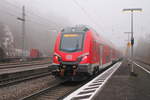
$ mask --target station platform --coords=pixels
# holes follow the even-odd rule
[[[100,92],[96,95],[95,100],[150,100],[150,74],[145,71],[136,65],[134,63],[134,71],[136,75],[134,76],[132,76],[130,72],[131,66],[129,65],[127,60],[123,60],[123,62],[121,66],[119,68],[108,81]],[[143,66],[145,65],[140,65]],[[150,69],[150,66],[149,67]]]

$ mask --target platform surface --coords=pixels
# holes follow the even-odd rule
[[[127,60],[124,60],[121,66],[120,67],[114,74],[111,78],[106,84],[103,88],[97,95],[94,100],[150,100],[150,74],[149,74],[143,70],[139,67],[135,65],[134,66],[134,72],[138,75],[136,76],[131,76],[130,73],[130,68],[132,68],[128,65]],[[145,65],[143,64],[139,64],[144,67]],[[148,68],[148,66],[145,67]]]

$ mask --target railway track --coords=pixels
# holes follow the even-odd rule
[[[25,61],[21,62],[23,61],[10,62],[6,63],[7,62],[3,63],[0,63],[0,66],[10,65],[23,64],[27,64],[40,62],[47,61],[51,59],[43,59],[41,60],[37,60],[29,61]]]
[[[0,68],[1,69],[0,78],[0,87],[8,86],[11,85],[21,82],[32,79],[40,77],[43,77],[47,75],[51,75],[51,70],[47,67],[51,64],[43,63],[36,63],[32,64],[28,64],[27,65],[25,64],[24,66],[24,64],[16,66],[14,65],[15,66],[10,66],[2,68],[2,69]],[[28,68],[24,68],[22,67],[27,67],[25,66],[31,66]],[[14,68],[13,70],[11,69]]]
[[[40,73],[36,74],[38,73],[27,76],[24,76],[23,78],[23,76],[15,78],[6,79],[0,80],[0,87],[2,87],[11,86],[22,82],[26,82],[25,81],[34,79],[47,76],[52,74],[50,73],[52,72],[42,72]]]
[[[83,85],[83,83],[70,83],[63,81],[64,82],[59,82],[47,88],[32,94],[22,98],[19,100],[55,100],[59,99],[58,100],[63,98],[65,96],[69,94]]]
[[[19,63],[11,64],[6,65],[8,64],[0,65],[0,69],[7,69],[12,68],[23,67],[37,65],[41,65],[50,64],[52,62],[46,61],[40,61],[38,62],[23,63]]]

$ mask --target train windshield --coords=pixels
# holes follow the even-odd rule
[[[82,50],[84,35],[85,34],[63,34],[61,40],[60,50],[68,52],[73,52]]]

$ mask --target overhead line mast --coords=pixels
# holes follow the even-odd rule
[[[25,60],[25,55],[24,57],[25,49],[25,33],[26,35],[25,23],[26,19],[25,21],[25,14],[26,16],[25,11],[25,6],[23,6],[22,9],[22,17],[18,17],[17,19],[21,21],[22,21],[22,60]]]

